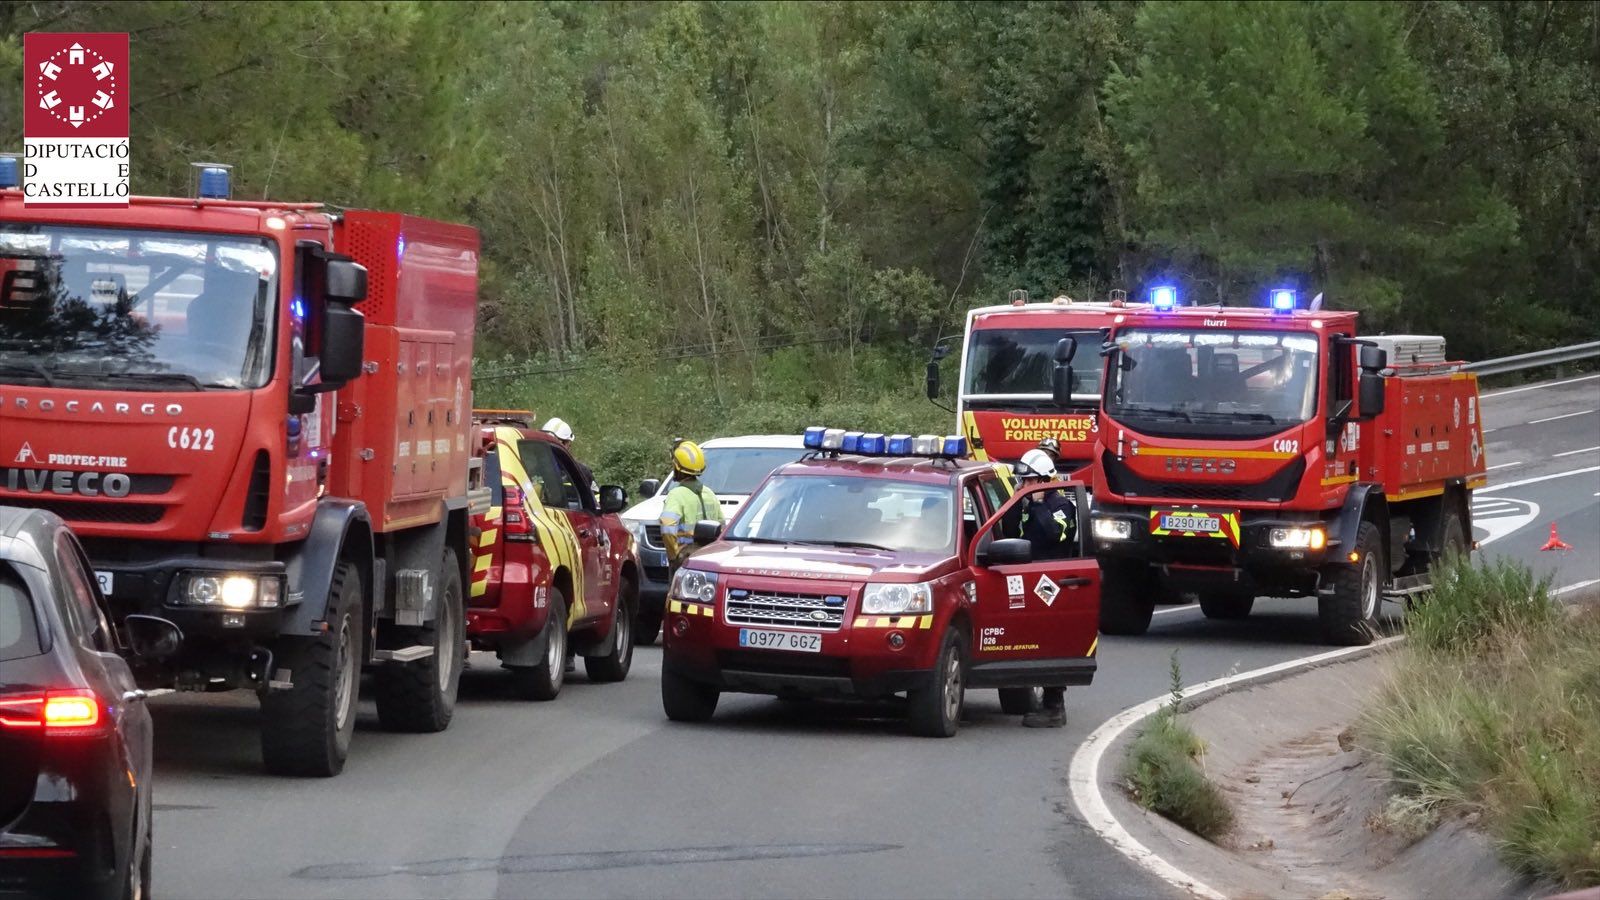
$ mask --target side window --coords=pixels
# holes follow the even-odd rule
[[[991,473],[981,477],[979,483],[981,489],[987,500],[989,514],[999,510],[1009,498],[1009,493],[998,477]]]
[[[504,506],[504,485],[502,479],[502,469],[499,455],[502,449],[497,445],[491,445],[484,457],[483,466],[483,477],[485,485],[491,489],[491,505],[495,507]]]
[[[533,482],[534,489],[543,505],[555,508],[564,508],[566,504],[560,468],[556,462],[550,445],[542,441],[527,440],[519,442],[518,453],[524,467]]]
[[[1354,357],[1352,345],[1336,340],[1329,343],[1329,369],[1326,414],[1330,419],[1337,415],[1344,402],[1353,398],[1354,364]]]
[[[978,528],[987,516],[983,511],[983,499],[976,481],[967,481],[962,490],[962,515],[960,539],[960,548],[964,551],[976,533]]]
[[[587,479],[583,477],[572,457],[563,450],[550,447],[557,464],[561,484],[562,498],[560,505],[570,510],[579,511],[594,511],[595,503],[589,488]]]
[[[91,649],[103,652],[115,652],[115,645],[113,635],[100,607],[95,586],[90,579],[86,562],[81,551],[68,533],[63,530],[56,537],[56,560],[65,583],[66,596],[62,598],[69,610],[69,616],[75,622],[80,642]]]

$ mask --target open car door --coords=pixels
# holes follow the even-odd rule
[[[1101,580],[1098,564],[1088,549],[1088,498],[1083,484],[1067,482],[1023,486],[981,526],[963,553],[974,577],[975,595],[972,609],[975,629],[969,684],[973,687],[1016,687],[1089,685],[1095,672]],[[1018,528],[1030,498],[1054,491],[1066,491],[1077,507],[1075,535],[1066,548],[1043,548],[1062,557],[1034,559],[1035,549],[1026,539],[1005,532]]]

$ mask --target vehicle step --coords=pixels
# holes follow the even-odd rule
[[[1384,597],[1391,600],[1402,599],[1427,591],[1431,588],[1431,580],[1426,573],[1396,578],[1390,587],[1386,588],[1383,592]]]
[[[379,661],[405,663],[413,662],[433,655],[434,647],[425,645],[415,645],[399,649],[387,650],[381,649],[374,652],[375,659]]]

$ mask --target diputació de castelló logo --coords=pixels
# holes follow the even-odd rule
[[[126,206],[129,198],[129,39],[127,33],[30,33],[25,35],[23,191],[26,204],[51,206]]]

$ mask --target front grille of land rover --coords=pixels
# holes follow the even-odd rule
[[[837,631],[843,626],[845,598],[841,595],[815,595],[737,588],[732,588],[728,591],[725,603],[725,618],[728,623],[736,625],[799,628],[818,631]]]

